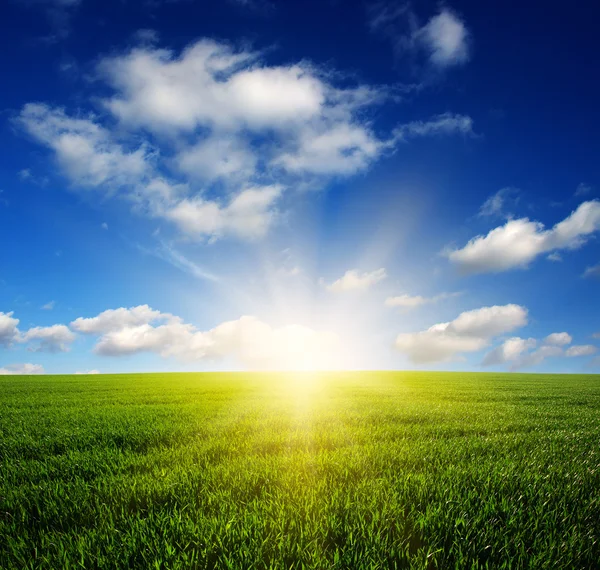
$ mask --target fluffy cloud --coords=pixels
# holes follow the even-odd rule
[[[153,310],[146,304],[134,307],[113,309],[104,311],[95,317],[89,318],[78,318],[69,325],[72,329],[85,334],[102,334],[120,330],[127,327],[134,327],[147,324],[159,320],[179,320],[171,314]]]
[[[551,229],[545,230],[543,224],[525,218],[508,221],[505,225],[493,229],[485,236],[478,236],[470,240],[463,248],[447,251],[446,254],[451,262],[456,264],[464,274],[499,272],[517,268],[525,268],[539,255],[556,250],[575,249],[582,246],[590,235],[600,230],[600,201],[594,200],[583,203],[566,218]]]
[[[447,8],[443,8],[424,25],[419,27],[416,14],[411,10],[408,4],[378,2],[369,6],[369,26],[372,31],[383,32],[393,43],[397,53],[409,52],[416,54],[420,52],[424,53],[431,65],[436,68],[441,69],[465,63],[470,59],[469,46],[469,33],[464,22],[454,13]]]
[[[597,346],[591,345],[576,345],[568,348],[564,354],[568,357],[574,357],[587,356],[595,354],[598,350]]]
[[[58,324],[47,327],[35,327],[30,329],[22,335],[20,341],[24,342],[39,341],[37,347],[29,349],[34,352],[44,351],[51,352],[66,352],[70,350],[69,346],[75,339],[75,335],[67,326]]]
[[[81,186],[96,187],[102,185],[117,187],[136,184],[148,170],[149,151],[145,145],[130,152],[112,140],[110,132],[97,124],[93,116],[82,118],[72,118],[65,113],[64,109],[58,108],[53,109],[42,103],[28,103],[23,109],[17,121],[33,138],[53,150],[60,167],[75,184]]]
[[[183,200],[165,213],[165,217],[175,222],[184,233],[194,236],[220,236],[226,233],[250,239],[263,237],[267,232],[276,217],[277,212],[274,206],[282,191],[281,186],[267,186],[246,189],[239,194],[226,206],[221,206],[216,203],[199,198],[187,200]]]
[[[338,293],[350,291],[365,291],[374,285],[387,277],[385,268],[380,268],[380,269],[370,272],[361,273],[355,269],[347,270],[343,276],[325,287],[330,292]]]
[[[566,332],[561,332],[559,333],[553,333],[549,335],[544,339],[544,343],[548,345],[560,346],[569,345],[572,341],[572,336]]]
[[[572,336],[565,332],[548,334],[538,347],[538,343],[534,338],[524,339],[517,337],[508,339],[486,355],[482,362],[482,366],[497,365],[508,365],[512,371],[542,364],[548,358],[589,356],[597,353],[597,347],[590,345],[580,345],[572,346],[565,350],[565,346],[572,342]]]
[[[258,64],[259,54],[233,50],[229,45],[209,40],[201,40],[185,49],[179,56],[168,50],[145,48],[137,48],[126,54],[102,60],[98,69],[117,91],[115,96],[105,101],[107,108],[123,121],[154,129],[181,129],[190,131],[199,126],[209,125],[226,129],[245,127],[254,129],[277,128],[307,120],[319,115],[327,102],[329,86],[316,76],[310,68],[300,64],[288,66],[262,67]]]
[[[219,136],[212,136],[200,141],[193,145],[182,150],[177,156],[176,160],[178,168],[184,173],[193,178],[208,182],[221,180],[235,183],[249,179],[256,170],[258,158],[246,142],[239,137],[228,136],[224,134]]]
[[[525,352],[536,347],[537,342],[534,338],[525,339],[518,337],[513,337],[508,339],[485,356],[482,363],[483,366],[498,365],[513,361],[520,357]]]
[[[201,331],[177,318],[172,318],[163,324],[152,325],[148,322],[140,324],[129,324],[127,319],[112,321],[109,327],[94,327],[94,331],[102,333],[94,349],[95,353],[104,356],[120,356],[145,352],[152,352],[165,358],[173,357],[186,361],[193,361],[232,358],[251,369],[291,369],[326,368],[337,362],[341,349],[339,338],[334,333],[318,331],[300,325],[291,325],[274,328],[254,317],[244,316],[237,320],[223,323],[208,331]],[[122,310],[108,311],[88,321],[100,318],[107,313],[112,314]]]
[[[406,294],[386,298],[384,305],[390,307],[400,307],[406,309],[412,309],[427,304],[435,303],[442,300],[460,295],[460,293],[442,293],[433,297],[424,297],[419,295],[413,296]]]
[[[511,304],[503,306],[496,306],[486,307],[461,313],[457,318],[450,322],[437,324],[424,331],[413,333],[404,333],[397,336],[395,344],[396,348],[407,355],[412,362],[417,363],[439,362],[452,360],[462,353],[476,352],[488,346],[492,338],[519,328],[527,324],[527,309],[518,305]]]
[[[0,375],[25,375],[44,374],[44,370],[43,366],[35,364],[27,363],[22,364],[18,364],[10,365],[6,367],[0,369]]]
[[[297,147],[291,152],[285,153],[274,159],[273,164],[284,167],[288,171],[297,173],[308,172],[319,174],[337,174],[348,175],[364,169],[377,157],[386,144],[376,138],[368,129],[354,125],[341,123],[327,130],[316,131],[308,128],[301,134]]]
[[[266,65],[263,54],[235,48],[227,43],[203,39],[179,52],[156,48],[148,41],[127,52],[100,59],[95,77],[107,84],[110,90],[99,102],[108,113],[69,115],[65,110],[42,103],[27,103],[15,122],[36,141],[52,150],[62,173],[68,177],[74,189],[97,188],[110,195],[117,194],[133,203],[136,212],[169,221],[181,232],[201,240],[232,236],[249,240],[264,236],[277,218],[278,204],[285,189],[294,185],[319,186],[332,176],[349,176],[366,169],[385,152],[392,152],[397,144],[412,137],[472,132],[471,118],[447,113],[425,121],[413,121],[385,134],[376,131],[368,115],[376,106],[391,98],[391,89],[341,81],[336,73],[317,68],[304,61],[287,65]]]
[[[444,67],[465,63],[469,58],[468,40],[469,35],[465,25],[457,16],[447,9],[443,9],[440,13],[432,18],[424,27],[416,32],[415,38],[429,53],[430,60],[435,66]]]
[[[518,358],[514,360],[510,368],[514,371],[520,369],[539,365],[548,358],[554,358],[564,356],[564,351],[562,347],[549,345],[543,345],[532,352],[523,354]]]
[[[17,339],[19,333],[18,329],[19,319],[13,318],[13,312],[4,313],[0,311],[0,345],[9,345]]]

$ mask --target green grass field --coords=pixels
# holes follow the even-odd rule
[[[170,374],[88,376],[0,377],[0,568],[23,568],[341,568],[597,568],[600,557],[600,377],[453,373],[362,373],[316,375],[214,374]]]

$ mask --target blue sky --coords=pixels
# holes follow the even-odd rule
[[[371,2],[177,1],[13,0],[4,5],[1,27],[0,156],[0,374],[240,369],[327,368],[490,370],[592,372],[600,370],[600,245],[600,191],[596,25],[600,8],[587,1],[570,10],[544,2]]]

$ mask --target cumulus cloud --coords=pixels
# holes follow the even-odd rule
[[[16,364],[10,365],[0,369],[0,375],[27,375],[44,374],[44,369],[42,365],[27,363],[22,364]]]
[[[97,187],[101,185],[116,187],[136,184],[148,170],[149,151],[147,146],[143,145],[132,151],[128,151],[112,140],[110,132],[96,123],[93,116],[75,118],[68,116],[62,108],[53,108],[41,103],[30,103],[25,105],[17,121],[32,137],[54,151],[58,164],[75,185],[87,187]]]
[[[297,325],[289,325],[275,328],[251,316],[244,316],[237,320],[223,323],[208,331],[202,331],[178,318],[172,318],[163,324],[151,325],[158,318],[146,318],[146,322],[123,317],[123,311],[119,309],[103,313],[97,317],[84,321],[102,320],[103,315],[119,313],[122,317],[116,320],[111,317],[109,325],[90,327],[101,335],[93,351],[100,356],[120,356],[146,352],[154,353],[166,358],[173,357],[186,361],[213,360],[231,357],[250,369],[283,369],[328,368],[338,361],[341,345],[336,334],[324,331],[316,331],[308,327]]]
[[[577,345],[569,347],[564,354],[568,357],[574,357],[587,356],[595,354],[599,350],[596,346],[587,344],[589,345]]]
[[[440,362],[452,360],[463,353],[476,352],[486,347],[494,337],[510,332],[527,324],[527,311],[524,307],[513,304],[507,305],[486,307],[461,313],[457,318],[450,322],[436,324],[424,331],[413,333],[404,333],[397,336],[395,344],[396,348],[407,355],[412,362],[417,363]]]
[[[37,346],[28,350],[35,352],[45,351],[50,352],[66,352],[70,350],[70,345],[75,339],[75,335],[67,326],[58,324],[47,327],[34,327],[25,332],[20,339],[21,342],[26,342],[37,341]]]
[[[590,235],[600,230],[600,201],[594,200],[583,203],[566,218],[547,231],[542,224],[525,218],[510,220],[504,225],[491,230],[486,236],[478,236],[470,240],[463,248],[446,251],[446,255],[450,261],[458,266],[464,274],[495,273],[518,268],[526,268],[539,255],[557,250],[570,250],[579,248],[584,244]]]
[[[80,317],[73,321],[69,326],[75,331],[87,334],[102,334],[120,330],[127,327],[134,327],[148,324],[152,322],[160,320],[176,321],[179,319],[172,315],[151,309],[147,304],[129,308],[109,309],[92,318],[84,318]]]
[[[376,131],[368,113],[391,97],[391,89],[340,80],[340,75],[302,61],[283,65],[267,65],[264,53],[236,48],[224,42],[203,39],[178,52],[158,48],[146,41],[123,53],[99,59],[95,78],[107,84],[110,91],[99,101],[106,114],[71,114],[43,103],[26,104],[15,122],[35,140],[51,150],[62,173],[71,181],[73,189],[92,188],[130,200],[135,212],[168,221],[189,237],[212,240],[230,235],[244,240],[265,236],[278,216],[280,200],[286,188],[321,186],[331,177],[350,176],[366,169],[386,152],[392,152],[399,142],[418,136],[472,132],[472,119],[448,113],[423,121],[413,121],[385,133]]]
[[[552,333],[544,339],[544,343],[548,345],[560,346],[569,345],[572,341],[572,336],[566,332],[561,332],[557,333]]]
[[[486,355],[483,360],[482,365],[484,366],[501,365],[516,360],[525,352],[536,347],[537,341],[532,338],[525,339],[518,337],[513,337],[506,340],[500,345]]]
[[[444,293],[431,297],[425,297],[418,295],[413,296],[406,294],[386,298],[384,304],[388,307],[398,307],[406,309],[412,309],[427,304],[436,303],[439,301],[458,296],[462,293],[457,292],[453,293]]]
[[[514,371],[520,369],[540,365],[548,358],[560,357],[564,355],[563,347],[550,345],[543,345],[531,352],[523,354],[518,358],[514,360],[510,368]]]
[[[17,339],[19,333],[18,329],[19,319],[13,317],[13,312],[3,313],[5,312],[0,312],[0,345],[8,346]]]
[[[189,46],[179,56],[165,49],[137,48],[124,55],[102,59],[99,69],[118,93],[104,102],[107,108],[123,121],[155,129],[178,129],[191,130],[199,126],[214,125],[220,128],[244,127],[255,128],[279,127],[309,119],[319,114],[326,103],[327,87],[309,68],[301,65],[267,67],[258,64],[260,54],[233,50],[229,45],[211,40],[201,40]]]
[[[508,339],[485,356],[482,363],[483,366],[496,365],[508,365],[511,371],[517,370],[542,364],[548,358],[589,356],[597,353],[597,347],[590,345],[580,345],[572,346],[566,349],[564,347],[572,342],[571,334],[564,332],[550,334],[539,343],[534,338],[524,339],[517,337]]]
[[[232,234],[245,238],[260,238],[266,234],[277,215],[275,204],[282,191],[281,186],[265,186],[246,189],[239,194],[227,205],[223,206],[211,201],[206,201],[201,198],[183,200],[163,215],[174,222],[184,233],[194,236],[220,236],[224,234]]]
[[[432,17],[424,27],[416,31],[413,37],[416,44],[422,46],[428,53],[431,63],[442,68],[465,63],[469,60],[469,33],[463,21],[455,14],[444,7],[436,16]]]
[[[381,268],[371,272],[360,273],[357,269],[353,269],[346,271],[344,275],[332,283],[326,286],[327,290],[334,293],[338,293],[350,291],[364,291],[386,278],[387,274],[385,268]]]

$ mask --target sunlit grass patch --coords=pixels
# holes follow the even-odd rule
[[[570,376],[364,372],[315,374],[180,374],[70,377],[3,377],[0,382],[0,567],[5,568],[568,568],[595,568],[600,556],[600,377]]]

